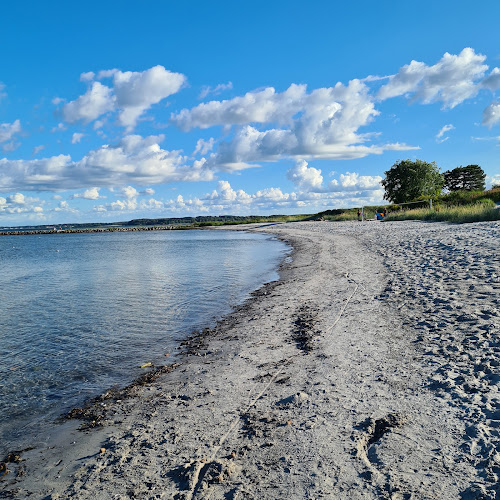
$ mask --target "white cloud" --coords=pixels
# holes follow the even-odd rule
[[[447,124],[441,128],[435,136],[436,142],[441,143],[446,141],[450,137],[444,137],[445,134],[450,131],[455,129],[455,127],[451,124]]]
[[[487,126],[491,128],[493,125],[497,124],[500,120],[500,102],[492,102],[483,112],[483,117],[482,124]]]
[[[109,78],[113,79],[112,88],[97,81],[92,81],[96,77],[93,72],[82,73],[81,80],[92,82],[86,93],[75,100],[68,103],[63,107],[63,115],[66,122],[73,123],[80,121],[88,123],[109,112],[119,110],[118,123],[129,130],[133,129],[141,115],[151,107],[170,95],[179,91],[186,81],[186,77],[179,73],[170,72],[162,66],[158,65],[142,72],[123,72],[116,69],[100,71],[97,75],[98,80]]]
[[[45,149],[45,145],[40,145],[35,147],[34,147],[32,152],[32,156],[34,156],[36,155],[44,149]]]
[[[480,88],[479,81],[484,75],[489,66],[483,64],[486,57],[480,54],[476,54],[472,48],[464,48],[459,55],[445,53],[441,60],[433,66],[429,66],[421,62],[413,61],[408,65],[403,66],[396,75],[391,76],[389,82],[380,88],[378,96],[381,100],[403,95],[413,94],[413,100],[420,100],[426,104],[437,101],[443,101],[443,108],[453,108],[465,100],[476,95]]]
[[[496,67],[495,67],[491,72],[482,82],[482,86],[487,89],[491,90],[493,92],[500,88],[500,68]]]
[[[340,174],[339,178],[340,180],[340,186],[346,191],[355,191],[376,190],[381,188],[382,176],[364,176],[354,173],[346,172],[346,174]]]
[[[274,88],[268,88],[226,101],[213,101],[201,104],[190,110],[185,109],[171,116],[171,121],[185,131],[195,127],[206,128],[217,125],[239,125],[231,140],[220,143],[218,151],[207,159],[207,165],[214,170],[233,171],[249,168],[252,162],[273,161],[286,157],[298,159],[310,158],[341,159],[359,158],[371,154],[379,154],[386,150],[416,149],[405,144],[365,145],[374,136],[358,133],[359,128],[368,125],[378,113],[368,87],[360,80],[353,80],[346,86],[340,83],[331,88],[315,89],[309,94],[305,85],[292,85],[282,93],[277,93]],[[258,129],[250,123],[277,124],[283,127],[272,127],[265,130]]]
[[[58,213],[63,212],[67,214],[71,213],[74,214],[80,214],[79,210],[75,209],[76,208],[71,207],[67,201],[60,201],[60,202],[57,207],[53,208],[53,212]]]
[[[134,127],[139,117],[154,104],[169,96],[178,92],[184,84],[186,80],[185,76],[179,73],[174,73],[167,70],[162,66],[158,65],[143,72],[124,72],[118,71],[113,75],[114,89],[117,100],[117,104],[121,111],[119,115],[119,121],[121,125],[128,127]]]
[[[155,190],[151,188],[147,188],[145,189],[139,193],[142,196],[153,196],[151,195],[155,194]]]
[[[21,193],[15,193],[15,194],[8,197],[8,203],[22,205],[24,205],[26,201],[25,198],[25,196]]]
[[[109,204],[95,206],[93,210],[100,213],[117,211],[132,212],[136,210],[147,211],[158,213],[158,211],[163,211],[165,207],[165,203],[163,201],[152,198],[138,202],[136,198],[130,198],[132,199],[118,200]],[[184,205],[182,198],[181,196],[180,199],[176,202],[178,206]],[[195,202],[191,201],[186,202],[188,206],[194,206]],[[172,205],[173,201],[169,203]]]
[[[312,212],[333,208],[346,207],[357,207],[382,203],[384,192],[380,185],[381,177],[361,176],[356,173],[347,173],[340,179],[345,184],[344,188],[337,182],[338,189],[334,191],[311,192],[303,191],[287,193],[276,187],[259,190],[252,194],[232,188],[228,181],[219,181],[216,189],[202,198],[187,199],[180,194],[174,199],[164,202],[164,207],[171,212],[188,213],[214,213],[246,214],[264,212],[282,213],[291,210],[300,210]]]
[[[12,152],[16,150],[22,144],[13,140],[7,143],[6,143],[2,146],[2,150],[5,152]]]
[[[257,91],[247,93],[243,96],[223,101],[212,101],[200,104],[190,110],[184,109],[171,116],[171,121],[182,130],[186,131],[196,128],[204,129],[216,125],[224,125],[245,124],[254,122],[263,123],[275,122],[280,123],[289,123],[292,116],[304,108],[304,100],[306,96],[306,85],[298,85],[292,84],[284,93],[277,93],[274,88],[270,87]]]
[[[206,154],[213,149],[215,143],[215,139],[214,138],[210,138],[207,142],[203,139],[199,139],[196,144],[195,151],[194,149],[193,155],[195,155],[199,153],[200,155],[204,155]]]
[[[114,73],[118,73],[120,71],[117,69],[113,69],[109,70],[103,70],[99,71],[98,76],[97,74],[97,79],[101,80],[102,79],[111,78],[116,74]]]
[[[86,190],[82,193],[78,193],[71,196],[72,199],[80,198],[90,200],[96,200],[104,197],[100,196],[99,192],[100,188],[96,187],[93,187]]]
[[[0,215],[26,215],[29,217],[34,216],[38,217],[43,214],[43,206],[44,202],[37,198],[25,196],[24,194],[18,192],[6,197],[0,197]]]
[[[112,111],[115,105],[115,98],[110,88],[96,81],[90,87],[85,94],[70,102],[65,105],[62,109],[64,120],[69,123],[74,123],[81,120],[85,123],[89,123],[105,113]]]
[[[65,99],[58,97],[54,97],[51,102],[56,106],[57,106],[63,102],[65,102]]]
[[[0,100],[1,100],[7,96],[7,94],[8,93],[4,92],[5,86],[6,85],[0,82]]]
[[[500,174],[496,174],[492,176],[487,176],[486,180],[486,184],[488,189],[491,188],[492,185],[500,185]]]
[[[88,82],[93,80],[95,77],[95,73],[91,71],[89,72],[87,72],[81,73],[80,77],[80,81],[84,82]]]
[[[74,132],[72,136],[71,143],[74,144],[80,143],[81,139],[86,135],[83,133],[78,133]]]
[[[297,187],[305,191],[318,191],[322,190],[323,178],[321,174],[321,170],[312,167],[308,167],[308,163],[303,160],[299,160],[293,168],[287,171],[287,178],[293,182]]]
[[[219,84],[213,88],[209,86],[204,86],[201,91],[198,97],[199,99],[203,99],[209,95],[210,94],[214,95],[218,95],[222,92],[226,90],[230,90],[234,87],[231,81],[230,81],[226,84]]]
[[[150,200],[142,200],[139,204],[139,208],[142,210],[160,210],[164,208],[164,203],[161,201],[157,200],[153,198],[148,199]]]
[[[473,136],[470,138],[474,141],[496,141],[500,143],[500,136],[495,136],[477,137]]]
[[[159,144],[164,136],[151,136],[144,138],[137,135],[127,135],[117,145],[104,145],[97,149],[89,151],[81,160],[75,161],[68,155],[61,155],[48,158],[28,160],[18,160],[0,159],[0,192],[18,190],[54,190],[77,189],[95,186],[105,187],[116,186],[125,186],[130,184],[147,185],[181,181],[201,181],[213,179],[213,171],[208,168],[205,160],[196,161],[186,165],[187,158],[181,155],[179,151],[168,151],[161,148]]]
[[[4,143],[12,140],[16,134],[20,133],[22,129],[21,124],[19,118],[12,123],[4,123],[0,124],[0,143]]]
[[[17,139],[16,135],[20,133],[22,129],[19,118],[12,123],[4,123],[0,124],[0,144],[4,144],[0,148],[5,152],[11,152],[17,149],[21,144],[15,140]]]
[[[122,188],[121,193],[123,195],[128,199],[131,199],[136,198],[139,194],[139,193],[135,188],[131,186],[127,186],[127,187]]]
[[[59,124],[51,129],[51,133],[60,132],[67,130],[66,126],[62,123],[57,123]]]

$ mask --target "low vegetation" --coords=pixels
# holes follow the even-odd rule
[[[500,188],[496,187],[488,191],[456,191],[433,198],[433,210],[428,207],[428,200],[422,200],[427,206],[425,207],[405,209],[394,205],[388,207],[389,214],[385,219],[386,221],[407,220],[445,221],[457,223],[488,221],[500,220],[500,209],[495,204],[500,202]]]
[[[493,201],[490,200],[467,205],[444,207],[436,207],[435,209],[423,208],[404,210],[389,213],[385,219],[387,221],[413,220],[436,221],[444,221],[456,223],[464,223],[500,220],[500,209],[496,208]]]

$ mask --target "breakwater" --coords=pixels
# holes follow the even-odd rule
[[[38,229],[40,230],[18,230],[0,231],[0,236],[23,235],[61,234],[93,233],[114,232],[124,232],[147,231],[181,230],[194,229],[200,229],[195,227],[177,226],[145,226],[141,227],[135,226],[133,227],[115,227],[93,228],[58,229],[46,230]]]

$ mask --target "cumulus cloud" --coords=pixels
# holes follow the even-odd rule
[[[80,121],[88,123],[94,120],[103,114],[112,111],[115,106],[115,97],[110,88],[96,81],[90,87],[85,94],[70,102],[65,105],[62,109],[64,120],[69,123],[74,123]]]
[[[211,168],[230,172],[250,167],[252,162],[273,161],[286,157],[301,159],[308,158],[341,159],[358,158],[371,154],[379,154],[386,150],[404,150],[415,148],[404,144],[369,145],[365,144],[372,139],[372,135],[359,133],[360,128],[369,124],[379,113],[375,108],[373,99],[366,84],[358,80],[351,80],[347,86],[340,83],[330,88],[315,89],[308,94],[306,85],[292,85],[281,94],[271,87],[228,100],[203,103],[190,110],[185,109],[171,116],[171,121],[184,131],[197,127],[202,129],[217,125],[239,125],[231,140],[221,142],[217,152],[208,158],[207,163]],[[266,130],[261,130],[252,124],[272,125]]]
[[[38,198],[25,196],[24,194],[18,192],[6,197],[0,197],[0,215],[17,215],[24,214],[30,216],[32,215],[37,216],[43,215],[43,202]]]
[[[96,76],[93,72],[82,73],[81,80],[92,82],[86,93],[65,105],[62,110],[65,121],[71,124],[80,121],[88,123],[109,112],[118,110],[118,123],[130,130],[134,128],[140,116],[153,105],[158,103],[165,98],[179,91],[186,81],[186,77],[179,73],[170,72],[162,66],[158,65],[142,72],[121,71],[116,69],[100,71]],[[98,80],[112,78],[112,87],[103,84],[99,81],[94,81],[94,77]]]
[[[115,145],[104,145],[86,154],[82,159],[75,161],[68,155],[60,155],[42,159],[24,160],[16,160],[0,159],[0,192],[16,190],[58,190],[88,188],[97,185],[101,187],[112,186],[125,186],[130,184],[147,185],[181,181],[200,181],[213,179],[214,173],[207,166],[204,160],[197,161],[187,164],[186,159],[179,151],[170,151],[162,149],[159,144],[164,136],[151,136],[144,138],[138,135],[127,135]]]
[[[339,179],[339,184],[334,184],[336,188],[331,190],[336,191],[341,190],[346,191],[358,191],[377,190],[381,188],[382,176],[365,176],[354,173],[347,172],[344,174],[340,174]]]
[[[114,89],[117,100],[117,104],[121,110],[119,117],[119,122],[123,125],[129,127],[133,127],[139,117],[146,110],[163,99],[179,91],[186,81],[186,77],[179,73],[170,72],[162,66],[158,65],[143,72],[124,72],[118,71],[113,75]]]
[[[84,82],[88,82],[93,80],[95,76],[95,73],[91,71],[89,72],[87,72],[81,73],[80,77],[80,81]]]
[[[226,90],[230,90],[234,87],[231,81],[230,81],[226,84],[219,84],[213,88],[209,86],[204,86],[201,91],[198,97],[199,99],[203,99],[209,95],[210,94],[214,95],[218,95],[224,91]]]
[[[330,191],[326,188],[321,192],[300,191],[288,193],[277,187],[273,187],[259,190],[252,194],[240,189],[233,189],[229,182],[224,180],[219,181],[216,189],[202,198],[187,199],[180,194],[174,199],[164,202],[164,208],[170,212],[193,213],[199,213],[203,212],[214,213],[248,214],[261,211],[278,213],[287,210],[302,210],[317,211],[335,207],[358,207],[380,203],[383,199],[384,192],[379,183],[381,177],[361,176],[356,173],[347,172],[337,184],[338,190]]]
[[[27,202],[26,201],[24,194],[20,193],[16,193],[8,197],[7,202],[13,204],[23,205]]]
[[[171,115],[171,122],[185,132],[197,128],[204,129],[215,126],[234,127],[228,139],[219,143],[218,150],[207,158],[207,166],[214,170],[231,172],[248,168],[260,162],[273,161],[284,158],[301,159],[353,159],[390,150],[402,151],[420,148],[402,143],[381,143],[378,134],[363,133],[362,129],[371,123],[380,112],[374,106],[379,101],[402,95],[407,95],[424,103],[440,101],[444,108],[453,108],[465,100],[475,96],[481,88],[496,89],[500,72],[496,67],[485,79],[488,67],[484,62],[486,57],[470,48],[465,48],[457,55],[446,53],[434,66],[414,61],[400,69],[398,73],[389,77],[371,77],[361,80],[352,80],[346,85],[338,83],[333,87],[308,90],[306,85],[291,84],[284,92],[278,92],[272,87],[261,89],[227,100],[204,102],[190,109],[184,109]],[[489,126],[497,123],[497,102],[485,109],[483,123]],[[379,88],[378,95],[374,95],[368,83],[385,79],[389,80]],[[446,129],[436,140],[445,140],[444,133],[452,129]]]
[[[293,182],[299,188],[306,191],[321,191],[323,183],[323,178],[321,174],[321,170],[312,167],[308,167],[308,163],[303,160],[299,160],[293,168],[287,171],[287,178]]]
[[[128,186],[120,190],[121,195],[125,196],[125,199],[115,201],[108,204],[95,206],[94,210],[98,212],[119,211],[134,211],[138,209],[141,210],[159,210],[163,208],[165,204],[161,201],[153,198],[146,200],[137,201],[137,197],[141,195],[154,193],[153,189],[147,189],[143,191],[139,192],[131,186]]]
[[[210,138],[207,142],[203,139],[198,140],[194,151],[193,154],[196,155],[196,154],[205,155],[214,148],[215,140],[214,138]]]
[[[480,88],[479,81],[484,75],[489,66],[484,64],[486,56],[477,53],[471,48],[465,48],[457,55],[445,53],[441,60],[433,66],[429,66],[422,62],[413,61],[408,65],[403,66],[398,73],[390,77],[389,82],[381,87],[378,93],[379,99],[383,100],[397,96],[413,94],[413,100],[419,100],[426,104],[437,101],[442,101],[444,108],[453,108],[465,100],[476,95]]]
[[[440,143],[445,142],[449,138],[448,136],[444,137],[446,133],[450,131],[455,129],[455,127],[451,124],[447,124],[441,128],[435,136],[436,142]]]
[[[15,141],[15,136],[20,133],[22,129],[21,124],[19,118],[12,123],[0,123],[0,144],[5,143],[1,148],[5,151],[11,151],[15,149],[19,146]]]
[[[72,136],[71,143],[74,144],[80,143],[81,139],[86,135],[83,133],[78,133],[74,132]]]
[[[482,124],[487,126],[491,128],[493,125],[497,124],[500,120],[500,102],[492,102],[483,112],[483,117]]]
[[[100,196],[99,192],[100,188],[96,187],[93,187],[86,190],[82,193],[78,193],[71,196],[72,199],[80,198],[90,200],[96,200],[104,197]]]
[[[239,96],[229,100],[202,103],[190,110],[184,109],[177,113],[172,114],[171,121],[182,130],[186,131],[196,128],[204,129],[216,125],[224,125],[245,124],[254,122],[261,123],[275,122],[280,123],[289,123],[292,116],[304,108],[304,101],[307,91],[306,85],[298,85],[292,84],[284,93],[277,93],[274,88],[270,87],[257,91],[247,93],[243,96]]]
[[[135,188],[131,186],[127,186],[127,187],[122,188],[121,193],[123,195],[128,199],[131,199],[136,198],[139,194],[139,193]]]
[[[482,86],[487,89],[488,89],[493,92],[500,88],[500,68],[496,67],[491,71],[491,72],[482,82]]]

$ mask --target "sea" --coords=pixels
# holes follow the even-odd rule
[[[265,283],[278,279],[277,269],[291,248],[273,236],[239,231],[180,230],[129,232],[0,236],[0,454],[36,440],[36,435],[63,413],[112,387],[127,385],[146,370],[140,367],[146,363],[163,364],[175,361],[180,342],[196,330],[214,326],[217,320],[228,314]]]

